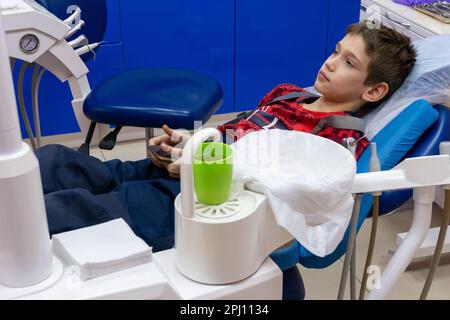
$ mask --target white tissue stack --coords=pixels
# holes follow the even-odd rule
[[[68,265],[77,266],[80,271],[80,277],[83,281],[153,261],[152,260],[152,248],[147,245],[144,241],[135,235],[126,222],[122,219],[117,219],[108,222],[89,227],[53,235],[53,249],[58,256]]]

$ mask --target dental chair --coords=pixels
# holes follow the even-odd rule
[[[203,74],[190,70],[178,68],[170,68],[154,67],[123,72],[108,79],[93,89],[84,102],[83,109],[85,115],[92,121],[84,144],[80,147],[79,151],[89,154],[89,146],[92,140],[97,122],[116,126],[114,130],[107,134],[99,143],[99,148],[111,150],[116,142],[117,135],[123,126],[145,127],[147,140],[153,135],[152,128],[159,128],[166,124],[173,128],[180,128],[188,130],[194,129],[194,121],[200,121],[203,125],[220,106],[223,100],[223,92],[221,86],[212,78]],[[105,0],[36,0],[40,4],[60,18],[66,18],[68,8],[75,5],[81,8],[81,18],[86,20],[86,26],[82,26],[80,33],[84,34],[91,43],[101,44],[105,32],[107,19],[107,4]],[[89,53],[88,58],[93,57]]]
[[[421,40],[415,43],[418,53],[418,59],[415,67],[400,89],[391,99],[397,96],[400,102],[411,101],[400,108],[401,112],[395,111],[395,103],[386,102],[379,109],[378,118],[375,123],[383,122],[387,124],[368,140],[376,143],[381,170],[390,170],[405,159],[424,156],[439,155],[439,143],[450,140],[450,110],[449,106],[450,92],[450,60],[448,56],[450,49],[450,38],[447,34]],[[319,257],[314,255],[296,241],[286,248],[279,249],[270,256],[290,278],[283,281],[287,282],[296,282],[302,285],[301,278],[295,271],[297,262],[308,268],[326,268],[335,262],[346,253],[350,232],[349,225],[343,239],[334,252],[324,257]],[[400,190],[398,191],[383,191],[379,201],[379,210],[380,215],[391,213],[403,206],[412,196],[412,190]],[[358,232],[366,218],[370,215],[374,197],[369,194],[365,194],[362,199],[356,228]],[[371,148],[367,148],[357,162],[357,173],[368,173],[371,154]],[[285,292],[287,299],[301,298],[304,291],[304,286]],[[427,96],[432,104],[421,98]],[[383,108],[388,108],[386,113],[382,113]]]
[[[438,145],[440,141],[449,140],[449,134],[446,129],[449,124],[450,118],[449,111],[443,106],[436,105],[435,107],[423,100],[419,100],[412,104],[398,116],[371,141],[377,142],[382,169],[392,168],[404,158],[432,154],[437,154]],[[287,299],[296,298],[302,298],[304,294],[303,282],[296,266],[297,263],[313,268],[325,268],[337,260],[345,251],[348,235],[348,231],[345,237],[335,251],[330,255],[323,258],[317,257],[310,253],[297,242],[286,248],[278,250],[270,256],[284,272],[283,282],[284,292],[283,297]],[[403,192],[388,193],[384,191],[381,203],[382,211],[389,212],[402,205],[410,195]],[[358,231],[364,219],[368,216],[372,201],[371,196],[365,196],[360,211],[358,225]],[[358,172],[367,172],[370,155],[369,148],[358,161]],[[55,7],[64,1],[49,1],[41,0],[42,5],[47,3],[49,9],[52,10],[50,3],[54,3]]]
[[[450,140],[450,109],[440,105],[434,107],[424,100],[418,100],[411,105],[385,127],[372,141],[377,143],[378,155],[382,170],[389,170],[406,158],[433,155],[439,154],[439,142]],[[284,299],[302,299],[305,290],[300,275],[296,271],[298,263],[307,268],[326,268],[335,262],[345,254],[350,231],[350,225],[345,234],[344,238],[333,253],[324,257],[317,257],[295,241],[287,248],[279,249],[270,256],[284,272],[285,277],[284,282],[289,283],[300,283],[300,287],[289,286]],[[411,198],[413,190],[403,190],[399,191],[385,191],[380,198],[380,215],[389,213],[399,208]],[[362,201],[358,219],[357,230],[359,231],[364,221],[370,214],[373,202],[373,196],[365,194]],[[369,172],[370,148],[367,148],[357,162],[357,173]]]

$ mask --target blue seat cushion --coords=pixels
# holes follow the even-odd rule
[[[174,128],[194,129],[194,121],[206,122],[222,103],[223,99],[223,93],[221,87],[214,79],[199,73],[185,69],[167,68],[147,68],[124,72],[106,80],[89,94],[84,103],[84,112],[88,118],[96,122],[124,126],[149,127],[161,127],[166,124]]]

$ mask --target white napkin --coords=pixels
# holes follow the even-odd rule
[[[93,226],[54,235],[52,239],[53,249],[64,261],[70,265],[74,265],[80,267],[80,276],[82,280],[85,280],[132,267],[144,263],[151,262],[152,258],[152,249],[143,240],[136,236],[126,222],[121,218]]]
[[[248,134],[233,145],[234,153],[234,179],[256,181],[261,185],[275,216],[277,223],[288,231],[306,248],[314,254],[321,257],[332,253],[343,238],[350,219],[354,201],[350,192],[356,172],[356,162],[353,155],[341,145],[328,139],[302,132],[273,129],[255,132]]]

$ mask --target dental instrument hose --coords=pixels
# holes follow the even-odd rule
[[[369,245],[364,269],[363,274],[359,296],[359,300],[363,300],[365,296],[366,286],[367,288],[368,273],[368,269],[372,262],[373,255],[376,237],[377,231],[379,212],[379,199],[381,195],[381,192],[374,192],[372,194],[374,198],[373,204],[372,215],[372,223],[370,237]],[[381,170],[380,163],[377,152],[376,143],[371,143],[370,172],[376,172]]]
[[[339,287],[338,295],[337,299],[342,300],[344,296],[346,286],[347,278],[349,271],[351,276],[350,282],[351,288],[351,298],[352,300],[356,298],[356,283],[355,279],[356,275],[355,268],[356,270],[356,257],[355,253],[356,241],[356,232],[361,202],[363,194],[357,194],[355,197],[355,202],[351,217],[350,230],[344,262],[342,270],[341,279]],[[355,156],[356,152],[357,142],[354,138],[349,138],[344,140],[345,145],[348,150]]]
[[[18,97],[20,110],[22,115],[26,131],[32,147],[34,151],[37,148],[33,133],[31,127],[28,116],[26,112],[23,91],[23,84],[25,72],[28,64],[29,63],[23,62],[20,69],[18,81]]]
[[[341,279],[339,289],[338,296],[338,300],[343,300],[344,295],[346,286],[347,278],[354,248],[358,218],[361,204],[361,201],[363,194],[357,194],[355,198],[355,202],[354,207],[351,218],[350,231],[344,262],[344,265],[342,269]]]
[[[356,235],[354,241],[354,242],[351,259],[350,262],[350,299],[352,300],[356,300]]]
[[[442,218],[438,240],[435,248],[435,252],[431,264],[427,278],[420,296],[420,300],[425,300],[427,297],[433,281],[435,273],[437,269],[441,255],[443,246],[445,241],[447,229],[450,221],[450,189],[446,189],[445,188],[445,193],[444,214]],[[450,186],[445,187],[450,188]]]
[[[35,128],[36,138],[36,144],[38,149],[42,145],[41,140],[42,136],[41,131],[39,111],[39,89],[41,80],[46,70],[46,69],[42,68],[42,70],[39,65],[36,64],[34,68],[32,79],[32,102],[33,120]]]

